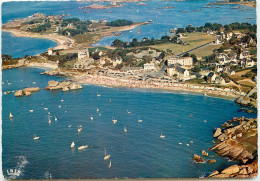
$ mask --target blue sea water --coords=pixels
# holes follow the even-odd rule
[[[23,57],[26,55],[36,55],[40,53],[45,52],[49,49],[48,48],[57,46],[57,43],[54,42],[50,40],[44,39],[38,39],[23,37],[14,37],[11,33],[7,32],[2,32],[2,48],[3,46],[2,52],[3,54],[12,55],[13,57],[14,58]]]
[[[13,19],[20,18],[24,18],[36,13],[43,13],[49,15],[69,14],[73,17],[77,17],[83,20],[96,20],[105,18],[109,21],[123,18],[137,22],[141,22],[153,20],[152,24],[141,26],[132,30],[123,32],[123,34],[119,36],[104,37],[101,41],[95,44],[96,45],[105,46],[110,45],[114,39],[120,39],[123,41],[131,41],[131,39],[136,38],[140,40],[144,37],[149,37],[160,38],[162,35],[169,34],[169,29],[181,27],[185,27],[189,24],[196,26],[204,25],[206,22],[226,24],[236,22],[242,23],[243,22],[248,22],[253,24],[257,23],[255,19],[246,19],[249,18],[256,18],[256,9],[244,6],[236,5],[219,5],[220,9],[215,6],[211,8],[204,8],[208,2],[213,2],[216,0],[193,0],[177,2],[178,1],[165,1],[155,0],[147,2],[147,6],[138,6],[137,3],[126,3],[124,7],[99,10],[89,10],[89,13],[84,13],[85,9],[79,9],[79,7],[94,4],[89,2],[82,2],[68,1],[64,2],[58,1],[51,2],[46,1],[34,2],[7,2],[2,4],[2,22],[5,23]],[[40,40],[33,39],[29,44],[27,41],[17,41],[15,44],[5,43],[10,41],[12,42],[18,39],[7,35],[9,34],[3,34],[3,39],[7,40],[3,43],[2,52],[6,54],[8,53],[16,57],[27,54],[28,52],[17,54],[13,51],[8,51],[16,48],[19,50],[27,46],[29,50],[34,47],[34,43],[36,43]],[[169,9],[156,9],[157,7],[174,6],[177,8]],[[39,48],[38,54],[46,50],[46,48]],[[235,6],[239,6],[240,9],[230,9]],[[49,47],[54,46],[47,42],[45,43]],[[203,11],[197,12],[193,11],[199,9]],[[140,35],[138,35],[138,28],[140,28]],[[240,10],[245,8],[245,12]],[[98,3],[101,4],[109,4],[107,3]],[[108,11],[112,11],[112,13],[108,13]],[[181,11],[189,11],[185,13]],[[36,52],[31,54],[37,54]]]
[[[54,179],[83,178],[121,178],[196,177],[207,176],[211,171],[224,168],[233,163],[224,158],[218,156],[213,152],[209,152],[209,155],[214,155],[217,162],[213,164],[197,164],[192,161],[193,154],[200,154],[202,149],[207,150],[213,145],[212,140],[213,128],[219,127],[222,123],[234,117],[242,116],[249,117],[256,117],[256,114],[250,114],[239,112],[240,106],[236,105],[233,101],[199,95],[142,89],[118,88],[112,88],[90,85],[83,85],[83,89],[65,92],[59,90],[51,91],[42,89],[47,85],[49,80],[61,80],[65,79],[38,74],[44,70],[33,68],[22,68],[18,69],[3,70],[2,92],[16,90],[31,86],[39,86],[41,90],[28,97],[16,97],[12,94],[3,94],[2,112],[3,174],[7,176],[6,169],[20,169],[22,174],[15,179],[40,179],[49,178],[50,173]],[[76,144],[76,148],[82,145],[90,145],[85,151],[71,150],[70,145],[73,140]],[[104,147],[111,156],[112,167],[108,168],[109,161],[104,161]],[[48,125],[48,111],[52,117],[52,124]],[[82,132],[78,135],[77,130],[80,124],[83,128]],[[112,124],[112,115],[118,120],[117,124]],[[41,138],[37,141],[33,140],[34,133]],[[166,139],[160,139],[161,132],[166,135]],[[11,121],[8,115],[11,111],[14,117]],[[137,122],[139,116],[144,121],[140,123]],[[125,125],[127,129],[127,135],[123,130]],[[55,115],[59,119],[56,123],[54,119]],[[90,116],[94,116],[94,120],[90,120]],[[97,98],[97,92],[102,95]],[[96,112],[97,107],[101,110]],[[131,111],[129,115],[126,110]],[[109,98],[112,102],[109,105]],[[70,129],[67,125],[72,125]],[[44,110],[46,106],[48,110]]]

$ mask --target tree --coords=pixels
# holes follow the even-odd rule
[[[92,56],[94,60],[98,60],[100,58],[99,53],[100,52],[95,52],[95,54],[94,52]]]
[[[118,39],[117,39],[112,42],[112,46],[120,48],[124,47],[124,42]]]
[[[201,68],[197,65],[195,65],[191,70],[194,72],[200,72],[201,70]]]

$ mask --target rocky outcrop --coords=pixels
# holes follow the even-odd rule
[[[257,108],[257,100],[251,97],[254,93],[257,93],[257,87],[255,87],[250,91],[249,92],[246,96],[242,96],[236,99],[235,103],[236,101],[236,103],[241,105],[247,107]]]
[[[38,87],[28,87],[30,88],[26,88],[22,90],[18,90],[17,93],[16,91],[14,95],[17,97],[23,96],[26,95],[24,96],[29,96],[33,93],[38,91],[41,89]]]
[[[208,156],[208,153],[204,150],[203,149],[201,155],[204,156]]]
[[[205,161],[202,157],[196,154],[194,154],[193,160],[195,161],[193,162],[200,163],[204,163]]]
[[[77,83],[73,83],[69,81],[57,82],[59,81],[49,81],[48,84],[48,86],[44,88],[47,90],[53,90],[62,89],[62,91],[66,91],[73,90],[82,89],[82,86],[81,85]]]
[[[219,128],[217,128],[213,136],[214,138],[217,137],[222,134],[221,129]]]
[[[232,160],[236,160],[240,162],[241,165],[233,165],[221,171],[216,171],[212,172],[209,177],[221,178],[230,177],[252,177],[256,176],[257,172],[257,119],[247,118],[242,117],[240,118],[234,118],[231,120],[227,121],[227,123],[239,124],[235,126],[229,126],[229,127],[218,130],[218,134],[214,133],[214,137],[218,140],[216,144],[209,149],[209,151],[215,150],[214,151],[221,156],[227,157]]]

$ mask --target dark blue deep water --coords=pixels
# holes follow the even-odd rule
[[[202,149],[207,150],[212,146],[212,140],[213,128],[219,127],[222,123],[236,116],[256,117],[256,114],[248,114],[237,111],[241,108],[232,101],[223,99],[183,93],[173,93],[140,89],[118,88],[112,88],[90,85],[84,85],[82,90],[65,92],[59,91],[50,91],[42,89],[47,85],[49,80],[62,80],[62,79],[38,74],[44,70],[33,68],[20,68],[20,69],[3,70],[3,92],[12,90],[16,90],[31,86],[40,86],[41,90],[28,97],[17,98],[12,94],[3,94],[2,112],[3,172],[6,176],[6,169],[20,169],[22,174],[16,179],[37,179],[48,178],[49,173],[54,178],[136,178],[181,177],[198,177],[207,176],[209,172],[226,167],[232,163],[212,152],[208,154],[214,155],[217,162],[213,164],[197,164],[192,161],[193,154],[200,154]],[[85,151],[71,150],[70,145],[73,140],[77,147],[83,145],[90,145]],[[104,161],[104,147],[111,156],[112,167],[108,168],[109,161]],[[52,124],[48,125],[48,111],[52,117]],[[118,119],[117,125],[112,123],[112,115]],[[164,140],[159,138],[161,131],[167,136]],[[80,124],[83,128],[82,132],[78,135],[77,130]],[[33,140],[34,133],[41,138],[37,141]],[[14,120],[9,119],[9,112],[13,112]],[[143,120],[142,124],[137,122],[139,116]],[[128,131],[126,135],[123,130],[124,124]],[[54,122],[54,115],[58,118],[58,122]],[[94,116],[94,120],[90,120],[90,116]],[[97,92],[102,95],[97,98]],[[112,103],[108,104],[111,97]],[[126,110],[131,111],[129,115]],[[70,129],[67,125],[72,125]],[[95,110],[100,109],[99,113]],[[47,112],[44,108],[48,108]]]

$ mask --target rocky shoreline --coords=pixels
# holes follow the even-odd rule
[[[210,151],[214,151],[221,156],[229,158],[231,160],[237,161],[240,163],[231,166],[223,170],[216,170],[211,173],[209,177],[214,178],[218,178],[241,177],[256,177],[258,170],[258,165],[257,161],[258,157],[257,148],[257,119],[249,118],[243,118],[245,117],[237,118],[236,117],[224,123],[221,128],[217,128],[213,136],[213,137],[217,139],[217,143],[208,150]]]

